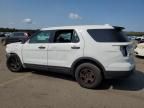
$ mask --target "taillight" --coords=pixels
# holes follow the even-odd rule
[[[131,45],[127,45],[125,46],[120,46],[120,49],[123,55],[124,56],[128,56],[133,55],[133,46]]]
[[[120,46],[120,49],[124,57],[125,55],[125,57],[128,56],[127,46]]]

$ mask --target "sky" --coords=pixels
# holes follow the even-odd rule
[[[22,29],[37,29],[45,27],[57,26],[72,25],[80,25],[93,24],[91,25],[98,24],[107,24],[125,27],[127,31],[143,31],[144,33],[144,0],[0,0],[0,27],[6,27]]]

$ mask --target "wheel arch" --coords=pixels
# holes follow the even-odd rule
[[[16,56],[20,58],[16,53],[8,53],[7,56],[7,58],[14,56]]]
[[[20,57],[15,53],[8,53],[7,56],[7,61],[6,62],[8,69],[12,71],[13,72],[18,72],[22,71],[23,67],[22,63],[21,62]],[[14,58],[15,59],[13,63],[15,64],[16,62],[16,66],[18,62],[18,66],[15,67],[17,68],[13,68],[13,67],[14,66],[10,65],[12,61],[11,62],[12,58]],[[17,62],[17,60],[18,60],[18,61]]]
[[[86,62],[91,63],[95,65],[99,68],[100,68],[102,75],[104,78],[105,69],[103,65],[97,60],[93,58],[89,57],[81,57],[79,58],[72,63],[71,67],[71,71],[73,75],[75,74],[75,70],[79,65],[83,63],[88,63]]]
[[[22,61],[18,54],[17,54],[13,52],[6,54],[8,60],[9,57],[16,56],[18,57],[23,67],[25,67],[25,66]]]

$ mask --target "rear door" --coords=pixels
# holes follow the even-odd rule
[[[55,30],[55,35],[53,37],[53,42],[49,44],[48,51],[48,65],[51,66],[66,67],[70,67],[73,61],[82,56],[83,56],[84,41],[83,40],[80,33],[78,33],[74,30],[57,30],[56,32]]]

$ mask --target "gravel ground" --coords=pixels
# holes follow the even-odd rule
[[[137,64],[136,71],[133,75],[128,78],[124,79],[110,80],[105,80],[99,88],[94,90],[86,89],[79,86],[71,76],[64,75],[62,74],[58,74],[47,72],[41,72],[39,71],[35,72],[13,73],[9,71],[6,67],[5,62],[6,61],[5,54],[5,49],[6,48],[1,45],[0,46],[0,108],[144,108],[144,59],[142,58],[135,58],[136,64]]]

